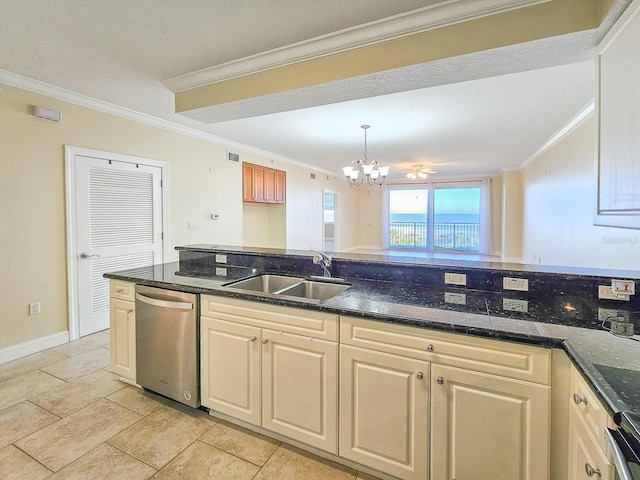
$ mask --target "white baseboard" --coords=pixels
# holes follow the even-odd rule
[[[0,349],[0,364],[2,364],[19,358],[51,348],[69,342],[69,331],[65,331],[32,340]]]

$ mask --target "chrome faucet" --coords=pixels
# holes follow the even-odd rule
[[[325,253],[315,250],[310,250],[318,254],[313,257],[313,263],[321,265],[323,269],[323,273],[324,277],[331,277],[331,274],[329,270],[332,261],[332,257],[325,254]]]

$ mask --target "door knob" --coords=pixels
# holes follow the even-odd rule
[[[436,379],[436,382],[441,385],[444,384],[444,378],[442,376],[438,376]]]
[[[262,342],[263,344],[267,344],[269,341],[269,339],[267,338],[263,339]]]
[[[601,477],[601,473],[599,469],[594,469],[589,463],[585,463],[585,470],[586,474],[590,477],[594,477],[592,476],[596,475],[599,477]]]
[[[101,257],[97,254],[88,254],[83,252],[83,253],[80,254],[80,258],[82,259],[86,259],[94,257],[98,258]]]
[[[579,395],[576,393],[573,394],[573,399],[574,403],[578,405],[582,403],[583,403],[587,404],[588,402],[587,398],[585,396],[584,398]]]
[[[253,336],[249,338],[250,342],[255,342],[257,340],[257,336]]]
[[[425,377],[424,376],[423,372],[417,372],[416,374],[416,378],[420,380],[421,380]]]

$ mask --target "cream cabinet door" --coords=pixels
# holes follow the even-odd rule
[[[136,382],[136,337],[135,314],[135,303],[131,301],[126,301],[114,298],[110,298],[110,355],[111,371],[116,374]]]
[[[456,368],[432,364],[431,376],[432,398],[431,408],[432,436],[431,450],[432,464],[432,478],[440,480],[540,480],[549,478],[549,441],[550,387]]]
[[[428,476],[428,451],[429,362],[342,345],[340,351],[340,455],[344,457],[401,479],[412,480],[426,480]]]
[[[261,413],[260,414],[261,362],[260,354],[261,346],[261,328],[254,327],[201,316],[201,404],[209,408],[255,425],[260,425]]]
[[[338,349],[337,343],[264,329],[262,335],[263,368],[262,373],[263,392],[262,411],[262,427],[323,450],[337,455]]]

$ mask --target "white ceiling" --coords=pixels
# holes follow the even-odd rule
[[[594,47],[611,25],[611,18],[599,29],[387,72],[291,93],[313,99],[317,106],[243,118],[255,114],[258,101],[246,100],[224,108],[236,109],[220,117],[237,119],[208,124],[174,113],[174,94],[163,85],[164,80],[215,65],[438,3],[434,0],[322,0],[134,0],[65,0],[57,3],[44,0],[4,0],[0,20],[0,68],[6,74],[25,77],[229,140],[287,159],[339,174],[340,167],[363,154],[362,123],[371,124],[368,135],[369,157],[391,166],[398,176],[414,164],[423,164],[445,175],[486,174],[519,166],[595,96]],[[357,88],[365,98],[345,101],[347,88]],[[275,95],[260,101],[287,105],[287,97]],[[616,0],[612,18],[620,14],[629,1]]]

